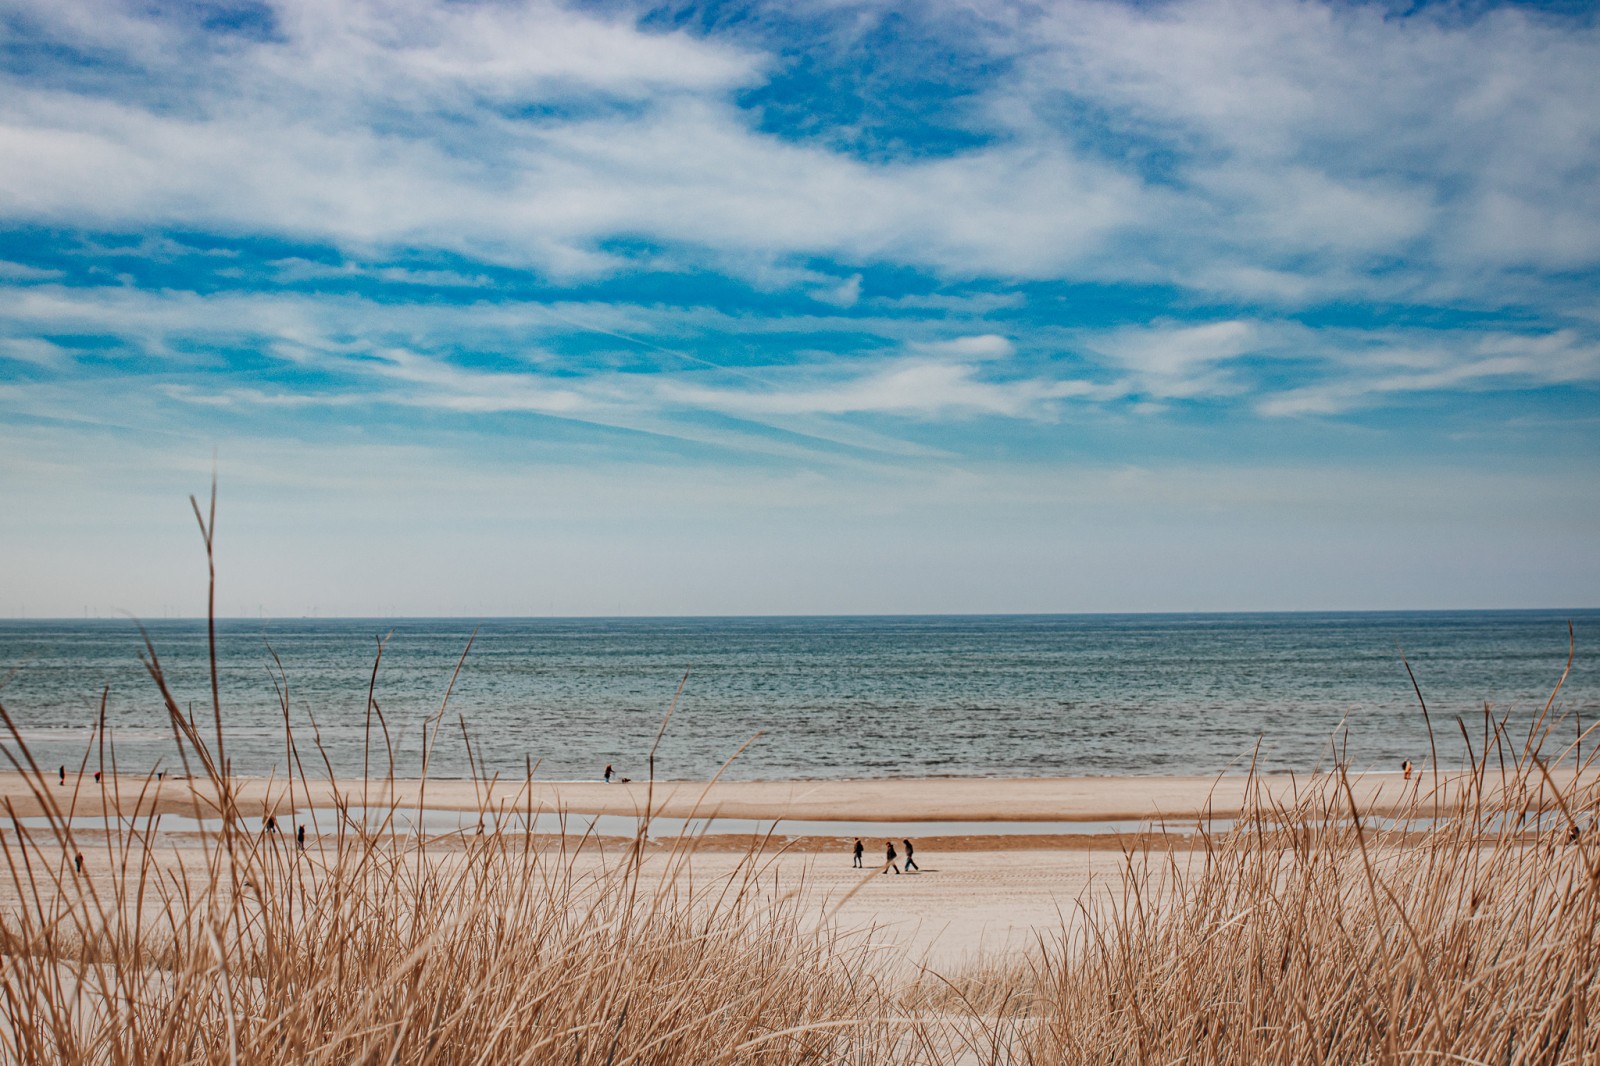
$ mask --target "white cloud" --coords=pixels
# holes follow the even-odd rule
[[[1225,206],[1234,230],[1214,235],[1219,245],[1248,249],[1259,243],[1314,254],[1399,255],[1434,223],[1432,195],[1427,188],[1393,178],[1379,180],[1338,177],[1300,163],[1271,167],[1237,161],[1196,174],[1196,185],[1208,198]]]
[[[1260,330],[1250,322],[1231,320],[1200,325],[1169,325],[1121,329],[1099,337],[1094,345],[1124,365],[1141,372],[1159,375],[1180,374],[1193,367],[1231,359],[1250,351],[1257,339]]]
[[[524,411],[554,414],[575,414],[593,408],[593,404],[579,390],[559,387],[548,377],[534,373],[487,372],[459,367],[439,359],[400,349],[390,348],[377,352],[372,360],[345,364],[370,366],[375,377],[413,387],[416,391],[401,394],[402,402],[464,412],[478,413]]]
[[[1110,398],[1103,388],[1082,381],[1014,372],[994,379],[991,368],[1015,355],[1014,342],[995,333],[905,341],[898,356],[806,361],[791,367],[723,370],[696,354],[690,342],[679,360],[661,360],[653,373],[616,373],[600,362],[574,363],[539,348],[539,336],[589,319],[587,328],[613,324],[651,334],[666,328],[737,329],[741,323],[699,311],[523,305],[433,307],[376,303],[352,297],[153,294],[132,290],[80,290],[44,286],[20,290],[11,326],[26,331],[113,332],[126,341],[126,354],[157,354],[194,363],[195,344],[247,345],[330,379],[283,389],[187,384],[165,387],[165,394],[181,402],[230,407],[398,404],[468,413],[535,412],[666,433],[668,419],[689,410],[715,411],[783,426],[793,432],[837,439],[838,429],[793,422],[792,417],[885,414],[918,419],[981,416],[1024,419],[1054,418],[1058,401],[1070,398]],[[456,357],[461,348],[492,351],[525,364],[524,369],[491,371],[463,366]],[[820,321],[761,320],[758,332],[818,328]],[[863,329],[863,320],[851,319],[840,328]],[[902,447],[880,437],[872,447]],[[668,351],[649,341],[638,342],[651,351]]]
[[[1600,111],[1600,32],[1506,10],[1475,18],[1389,17],[1381,7],[1266,0],[1182,0],[1152,8],[1093,0],[986,12],[991,48],[1016,60],[1015,75],[975,96],[994,136],[988,145],[949,157],[871,162],[759,132],[733,104],[733,89],[759,84],[775,62],[743,41],[643,31],[624,19],[554,5],[278,0],[274,38],[217,43],[182,23],[100,0],[91,5],[28,4],[29,16],[68,41],[93,45],[145,70],[132,92],[48,88],[13,74],[0,85],[0,211],[13,220],[117,228],[176,225],[327,240],[359,255],[397,245],[433,247],[577,278],[618,269],[628,259],[603,243],[624,236],[708,250],[728,269],[758,273],[788,256],[832,256],[849,263],[910,263],[952,276],[1167,281],[1246,299],[1292,302],[1355,295],[1407,296],[1428,290],[1494,301],[1506,270],[1577,270],[1600,262]],[[813,285],[800,270],[791,279],[824,302],[849,307],[858,294],[849,278]],[[1134,163],[1151,151],[1168,160],[1158,181],[1147,181]]]
[[[22,290],[13,329],[73,332],[115,331],[129,366],[113,386],[120,395],[158,394],[178,403],[249,415],[251,411],[409,407],[459,414],[536,413],[767,454],[816,454],[806,439],[884,455],[924,454],[928,447],[864,426],[837,425],[840,416],[883,415],[924,422],[947,418],[1051,419],[1065,398],[1108,398],[1090,383],[1053,378],[1043,371],[991,377],[993,365],[1013,355],[1014,342],[993,333],[903,342],[900,355],[823,359],[761,369],[723,369],[697,355],[692,341],[677,361],[656,359],[652,372],[617,372],[601,360],[572,361],[540,348],[538,336],[585,319],[655,334],[664,328],[738,328],[739,322],[691,309],[525,305],[445,306],[378,303],[352,297],[155,294],[132,290],[82,290],[43,286]],[[282,385],[235,383],[201,353],[212,345],[252,348],[293,368]],[[55,418],[68,408],[61,389],[88,391],[102,386],[105,371],[72,374],[64,367],[43,408],[14,397],[13,409]],[[163,373],[145,387],[133,357],[149,353],[192,364],[176,384]],[[695,417],[710,411],[753,423],[742,428],[706,428]],[[494,352],[505,369],[468,366],[461,351]],[[763,319],[758,332],[801,328],[794,323]],[[789,442],[774,442],[759,425],[790,436]],[[639,341],[650,351],[668,351],[648,340]],[[861,319],[840,324],[859,332]]]
[[[600,355],[568,359],[544,346],[548,337],[579,332],[615,338],[620,352],[653,354],[664,369],[716,366],[684,338],[743,336],[765,345],[768,335],[867,333],[934,353],[966,316],[957,311],[932,321],[894,316],[812,314],[754,315],[704,306],[646,305],[622,302],[485,300],[465,303],[380,299],[351,294],[228,291],[205,295],[184,291],[149,291],[126,286],[80,287],[46,284],[0,288],[0,301],[8,313],[0,319],[0,335],[26,336],[67,332],[110,334],[149,355],[168,355],[205,343],[252,344],[292,362],[303,362],[314,352],[360,350],[375,344],[408,345],[434,350],[491,352],[541,365],[558,364],[576,370],[591,369]],[[1000,344],[1003,338],[965,342],[983,347]]]
[[[1433,276],[1453,276],[1479,299],[1496,299],[1483,268],[1563,270],[1600,263],[1600,188],[1591,178],[1600,156],[1600,112],[1588,104],[1600,96],[1600,27],[1574,25],[1509,8],[1469,18],[1452,11],[1397,17],[1385,5],[1306,3],[1293,0],[1188,0],[1151,7],[1090,0],[1050,6],[1030,28],[1027,44],[1013,26],[1002,31],[1026,72],[1011,82],[1008,110],[1049,128],[1063,93],[1087,102],[1106,115],[1109,128],[1172,152],[1171,175],[1185,190],[1181,212],[1160,220],[1184,232],[1157,245],[1160,266],[1177,281],[1217,287],[1239,280],[1243,296],[1297,301],[1304,293],[1393,294],[1418,286],[1411,271],[1375,275],[1369,268],[1394,257]]]
[[[456,98],[476,91],[507,102],[539,101],[556,90],[611,93],[639,99],[661,91],[700,91],[724,89],[751,81],[762,58],[730,46],[696,40],[683,33],[641,33],[625,21],[546,2],[449,6],[426,0],[281,0],[275,11],[287,45],[263,51],[263,74],[276,79],[295,80],[309,69],[319,84],[343,85],[370,102],[401,87],[409,97]]]
[[[484,288],[492,285],[491,279],[484,274],[467,274],[454,270],[423,269],[389,266],[373,266],[347,262],[336,264],[307,260],[296,256],[270,262],[271,277],[282,284],[308,280],[368,279],[398,285],[413,285],[444,288]]]
[[[1015,354],[1015,345],[1010,339],[996,334],[981,334],[915,344],[914,348],[920,353],[962,360],[1000,360],[1009,358]]]
[[[51,369],[62,369],[71,360],[71,354],[60,346],[44,339],[33,337],[0,337],[0,358]]]
[[[863,276],[857,272],[835,286],[812,290],[812,298],[824,303],[843,308],[853,307],[860,299]]]
[[[1350,339],[1361,342],[1337,356],[1345,365],[1342,372],[1330,380],[1266,395],[1255,405],[1258,412],[1267,417],[1334,415],[1387,402],[1407,393],[1482,391],[1498,388],[1519,389],[1578,383],[1600,385],[1600,344],[1582,339],[1573,331],[1566,330],[1540,335],[1523,335],[1498,332],[1483,334],[1458,334],[1441,338],[1392,333]]]
[[[341,394],[275,391],[251,387],[237,387],[218,390],[187,384],[171,384],[160,387],[162,393],[179,402],[204,407],[227,409],[271,408],[298,409],[325,407],[347,407],[371,403],[372,397],[347,393]]]
[[[908,310],[925,311],[954,316],[985,315],[996,311],[1024,307],[1027,301],[1021,293],[980,291],[966,294],[940,293],[891,297],[887,296],[873,296],[868,298],[872,305],[894,310]]]
[[[811,253],[925,263],[958,273],[1012,272],[1042,277],[1086,256],[1112,228],[1133,220],[1139,182],[1102,163],[1049,144],[1004,146],[952,159],[873,165],[757,132],[726,98],[729,89],[754,77],[761,58],[713,41],[642,32],[627,25],[549,6],[526,10],[416,3],[381,13],[357,3],[280,5],[281,40],[237,44],[218,57],[180,40],[134,50],[156,97],[85,94],[8,79],[0,105],[0,210],[13,219],[111,227],[177,225],[292,234],[356,249],[417,242],[573,276],[611,269],[621,261],[596,247],[605,238],[630,233],[711,248],[731,256]],[[634,101],[622,110],[584,105],[594,96]],[[542,114],[538,108],[578,100],[570,118]],[[208,70],[200,86],[181,75],[188,65]],[[534,107],[525,116],[507,103]]]
[[[980,415],[1035,419],[1054,417],[1054,401],[1099,394],[1099,388],[1088,382],[1036,378],[990,382],[979,377],[975,365],[941,359],[911,358],[894,359],[822,384],[783,382],[768,390],[713,388],[678,382],[663,383],[659,392],[669,402],[756,418],[777,415],[826,415],[883,414],[923,418]]]
[[[58,334],[99,336],[96,365],[120,359],[129,374],[151,373],[151,356],[188,379],[168,395],[188,402],[225,397],[237,406],[292,405],[297,390],[311,397],[307,405],[393,404],[466,412],[527,411],[669,433],[692,411],[718,412],[825,439],[841,439],[831,420],[868,414],[925,422],[978,417],[1039,421],[1060,418],[1063,403],[1115,406],[1149,417],[1180,401],[1242,398],[1264,416],[1336,412],[1394,403],[1410,393],[1532,389],[1600,383],[1600,346],[1583,330],[1312,329],[1290,320],[1234,318],[1198,324],[1169,321],[1097,331],[1014,325],[1012,333],[952,332],[950,323],[868,317],[748,316],[708,308],[506,301],[462,304],[378,301],[351,295],[150,292],[122,287],[91,289],[32,283],[4,291],[9,316],[0,325],[0,355],[48,369],[64,383],[104,371],[74,369],[74,353],[40,338]],[[865,349],[819,353],[779,348],[770,364],[721,366],[701,339],[745,337],[755,351],[771,336],[864,332],[879,338]],[[318,375],[279,389],[212,385],[224,363],[210,352],[244,347],[277,358],[294,373]],[[567,341],[576,331],[614,338],[615,349],[568,354]],[[870,443],[877,449],[898,448],[890,433]],[[480,355],[498,360],[493,369],[471,368]]]
[[[1119,329],[1087,338],[1086,345],[1129,373],[1126,390],[1153,399],[1172,399],[1237,394],[1244,386],[1222,368],[1227,362],[1258,351],[1269,343],[1268,337],[1285,331],[1281,325],[1270,329],[1253,322],[1232,320],[1195,325],[1164,324]]]
[[[25,282],[54,280],[62,277],[62,272],[58,270],[38,268],[24,264],[0,260],[0,281],[20,281]]]

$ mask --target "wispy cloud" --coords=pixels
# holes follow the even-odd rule
[[[1593,181],[1600,120],[1583,102],[1600,95],[1597,32],[1506,9],[1468,20],[1426,14],[1394,20],[1373,6],[1190,0],[1153,9],[1089,0],[1041,10],[995,8],[983,41],[1020,73],[967,87],[994,136],[968,152],[872,162],[764,132],[734,104],[734,91],[770,77],[777,61],[756,39],[644,31],[625,18],[554,6],[329,3],[271,6],[272,33],[255,38],[205,36],[189,24],[102,2],[91,20],[52,5],[22,5],[27,20],[49,38],[94,46],[141,71],[140,92],[104,92],[104,78],[73,85],[12,72],[0,110],[0,200],[10,218],[116,227],[203,225],[329,240],[353,251],[422,244],[573,277],[620,270],[631,260],[605,244],[625,234],[717,251],[731,270],[754,255],[829,255],[851,264],[912,263],[951,276],[1159,280],[1254,300],[1405,293],[1449,275],[1457,291],[1492,300],[1484,268],[1582,270],[1600,264],[1600,196]],[[849,307],[850,274],[817,296]]]
[[[1230,361],[1265,348],[1269,332],[1278,332],[1251,322],[1234,320],[1192,325],[1154,325],[1119,329],[1091,339],[1088,343],[1128,373],[1126,389],[1157,400],[1234,394],[1246,390],[1246,384],[1230,375],[1225,366]]]
[[[1264,416],[1339,412],[1400,403],[1410,393],[1600,385],[1599,343],[1577,328],[1515,331],[1417,328],[1315,329],[1285,318],[1172,319],[1096,330],[1010,322],[1005,333],[960,331],[962,323],[804,314],[732,315],[708,307],[526,302],[442,303],[288,292],[199,294],[26,285],[12,291],[0,355],[48,369],[65,381],[99,374],[108,356],[132,371],[154,358],[192,374],[229,376],[228,350],[251,350],[277,389],[255,386],[235,399],[291,405],[297,391],[310,403],[395,403],[463,413],[538,412],[612,422],[701,411],[759,420],[876,414],[923,421],[976,417],[1037,421],[1059,418],[1062,404],[1123,405],[1153,414],[1165,402],[1240,401]],[[758,361],[724,355],[712,347],[742,336],[770,353]],[[831,352],[771,349],[772,338],[799,337],[814,345],[834,334]],[[235,391],[194,382],[166,394],[188,400]]]
[[[0,67],[0,418],[16,447],[0,468],[44,497],[59,455],[143,447],[176,472],[219,442],[247,441],[254,483],[274,486],[271,459],[292,451],[307,482],[325,483],[297,448],[374,469],[383,454],[429,469],[431,487],[520,464],[601,470],[620,501],[666,469],[731,515],[737,494],[822,502],[838,520],[874,508],[929,516],[943,499],[1002,499],[1007,528],[1056,531],[1062,499],[1164,496],[1166,518],[1238,509],[1308,526],[1296,472],[1345,462],[1344,502],[1392,498],[1356,487],[1371,454],[1423,457],[1440,484],[1510,493],[1476,466],[1545,460],[1595,466],[1592,408],[1600,388],[1600,24],[1509,4],[1392,6],[1315,0],[1212,0],[793,5],[763,0],[737,8],[387,0],[274,0],[225,10],[113,0],[11,0]],[[1177,543],[1150,525],[1137,567]],[[1273,492],[1251,495],[1252,474],[1270,469]]]
[[[1049,418],[1053,401],[1069,397],[1094,395],[1101,390],[1089,382],[1034,379],[1002,381],[983,380],[974,365],[948,361],[909,358],[897,360],[825,385],[804,385],[766,390],[711,388],[679,383],[663,383],[659,393],[670,402],[751,417],[804,414],[845,415],[866,413],[921,417],[989,415],[1010,418]]]
[[[1397,19],[1383,6],[1195,0],[1152,8],[1100,2],[1053,5],[1039,19],[1007,24],[998,39],[1014,49],[1030,75],[1012,80],[1010,114],[1025,113],[1042,128],[1057,128],[1063,98],[1088,102],[1105,116],[1100,136],[1142,143],[1163,181],[1177,183],[1184,209],[1160,221],[1180,228],[1180,237],[1157,245],[1173,278],[1185,284],[1202,271],[1214,285],[1228,272],[1247,279],[1251,270],[1296,273],[1323,296],[1328,278],[1342,278],[1341,291],[1362,296],[1395,292],[1444,271],[1481,298],[1495,298],[1481,284],[1484,269],[1574,269],[1600,262],[1600,195],[1591,179],[1600,115],[1583,103],[1600,93],[1600,30],[1592,23],[1574,25],[1510,7],[1467,18],[1446,7]],[[1246,298],[1299,296],[1289,285],[1243,289]]]
[[[1387,335],[1356,339],[1365,343],[1343,354],[1347,372],[1327,381],[1266,396],[1256,406],[1266,416],[1331,415],[1392,402],[1406,394],[1528,389],[1580,383],[1593,387],[1600,384],[1600,344],[1582,340],[1571,330],[1538,335],[1494,333],[1456,336],[1441,344],[1438,339]]]
[[[0,281],[11,282],[29,282],[54,280],[63,276],[60,270],[44,269],[23,264],[0,260]]]
[[[144,65],[153,99],[105,96],[10,80],[0,119],[0,194],[13,218],[119,226],[211,226],[330,238],[349,248],[422,243],[572,276],[618,268],[625,261],[598,246],[612,234],[639,233],[741,255],[752,250],[831,253],[1037,273],[1076,257],[1132,211],[1136,184],[1107,165],[1052,146],[1002,147],[969,158],[875,166],[759,133],[726,97],[759,68],[755,57],[714,42],[640,32],[625,24],[548,6],[513,17],[500,8],[415,6],[416,23],[377,16],[362,4],[336,3],[281,9],[277,37],[221,47],[178,39],[119,58]],[[215,78],[202,88],[180,72],[195,64]],[[630,100],[626,108],[583,106],[595,100]]]

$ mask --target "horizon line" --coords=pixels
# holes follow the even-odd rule
[[[996,619],[1127,617],[1314,615],[1519,614],[1600,614],[1600,606],[1552,606],[1546,607],[1318,608],[1284,608],[1092,611],[865,612],[732,614],[724,613],[682,614],[571,614],[564,615],[514,614],[366,614],[332,615],[308,614],[214,615],[216,622],[286,621],[354,622],[359,621],[451,621],[456,622],[547,621],[632,621],[862,619]],[[11,615],[0,617],[0,622],[129,622],[138,625],[154,622],[206,622],[204,614],[151,616],[125,614],[117,616],[39,615]]]

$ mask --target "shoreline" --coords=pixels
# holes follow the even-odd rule
[[[778,822],[780,834],[783,821],[837,823],[842,834],[853,823],[960,823],[971,828],[961,836],[986,836],[984,824],[1047,823],[1179,822],[1238,817],[1252,796],[1288,806],[1308,785],[1329,775],[1266,774],[1262,775],[1029,778],[896,778],[814,781],[668,781],[624,783],[445,779],[355,779],[294,781],[292,796],[288,779],[235,777],[237,802],[246,816],[343,805],[449,812],[491,812],[639,817],[649,805],[653,817],[739,819]],[[206,815],[216,810],[216,797],[208,780],[123,775],[98,785],[90,775],[69,775],[65,786],[47,774],[44,788],[58,809],[78,817],[96,817],[114,809],[129,814]],[[1350,774],[1351,799],[1363,816],[1390,817],[1433,803],[1435,796],[1432,774],[1421,769],[1407,782],[1399,772]],[[0,772],[0,794],[17,816],[43,816],[45,808],[21,773]],[[1438,802],[1449,803],[1467,777],[1459,771],[1439,774]],[[1574,770],[1564,767],[1550,772],[1558,785],[1572,782]]]

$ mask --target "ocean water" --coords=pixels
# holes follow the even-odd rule
[[[223,620],[218,647],[227,756],[238,773],[284,773],[285,730],[272,653],[281,659],[295,741],[306,769],[320,773],[324,754],[339,773],[386,772],[392,747],[398,775],[417,774],[424,721],[438,714],[457,662],[472,638],[432,754],[431,775],[462,778],[470,772],[462,721],[479,771],[519,777],[534,763],[543,779],[596,778],[607,762],[634,779],[646,776],[646,755],[681,679],[683,692],[658,750],[657,776],[700,779],[723,767],[735,779],[1216,773],[1244,769],[1255,751],[1267,770],[1309,770],[1339,756],[1358,769],[1390,769],[1428,756],[1428,734],[1400,654],[1408,657],[1432,715],[1441,762],[1456,766],[1465,752],[1456,717],[1480,745],[1487,703],[1519,740],[1543,708],[1568,661],[1568,621],[1576,631],[1576,656],[1556,704],[1558,745],[1573,741],[1581,724],[1600,721],[1600,611],[1562,611],[829,618],[505,619]],[[131,621],[0,621],[0,698],[33,756],[45,767],[116,764],[124,772],[183,767],[157,690],[141,664],[142,638]],[[159,620],[146,626],[173,691],[212,735],[204,622]],[[365,709],[380,639],[384,641],[373,693],[390,739]],[[109,749],[95,741],[103,694]]]

